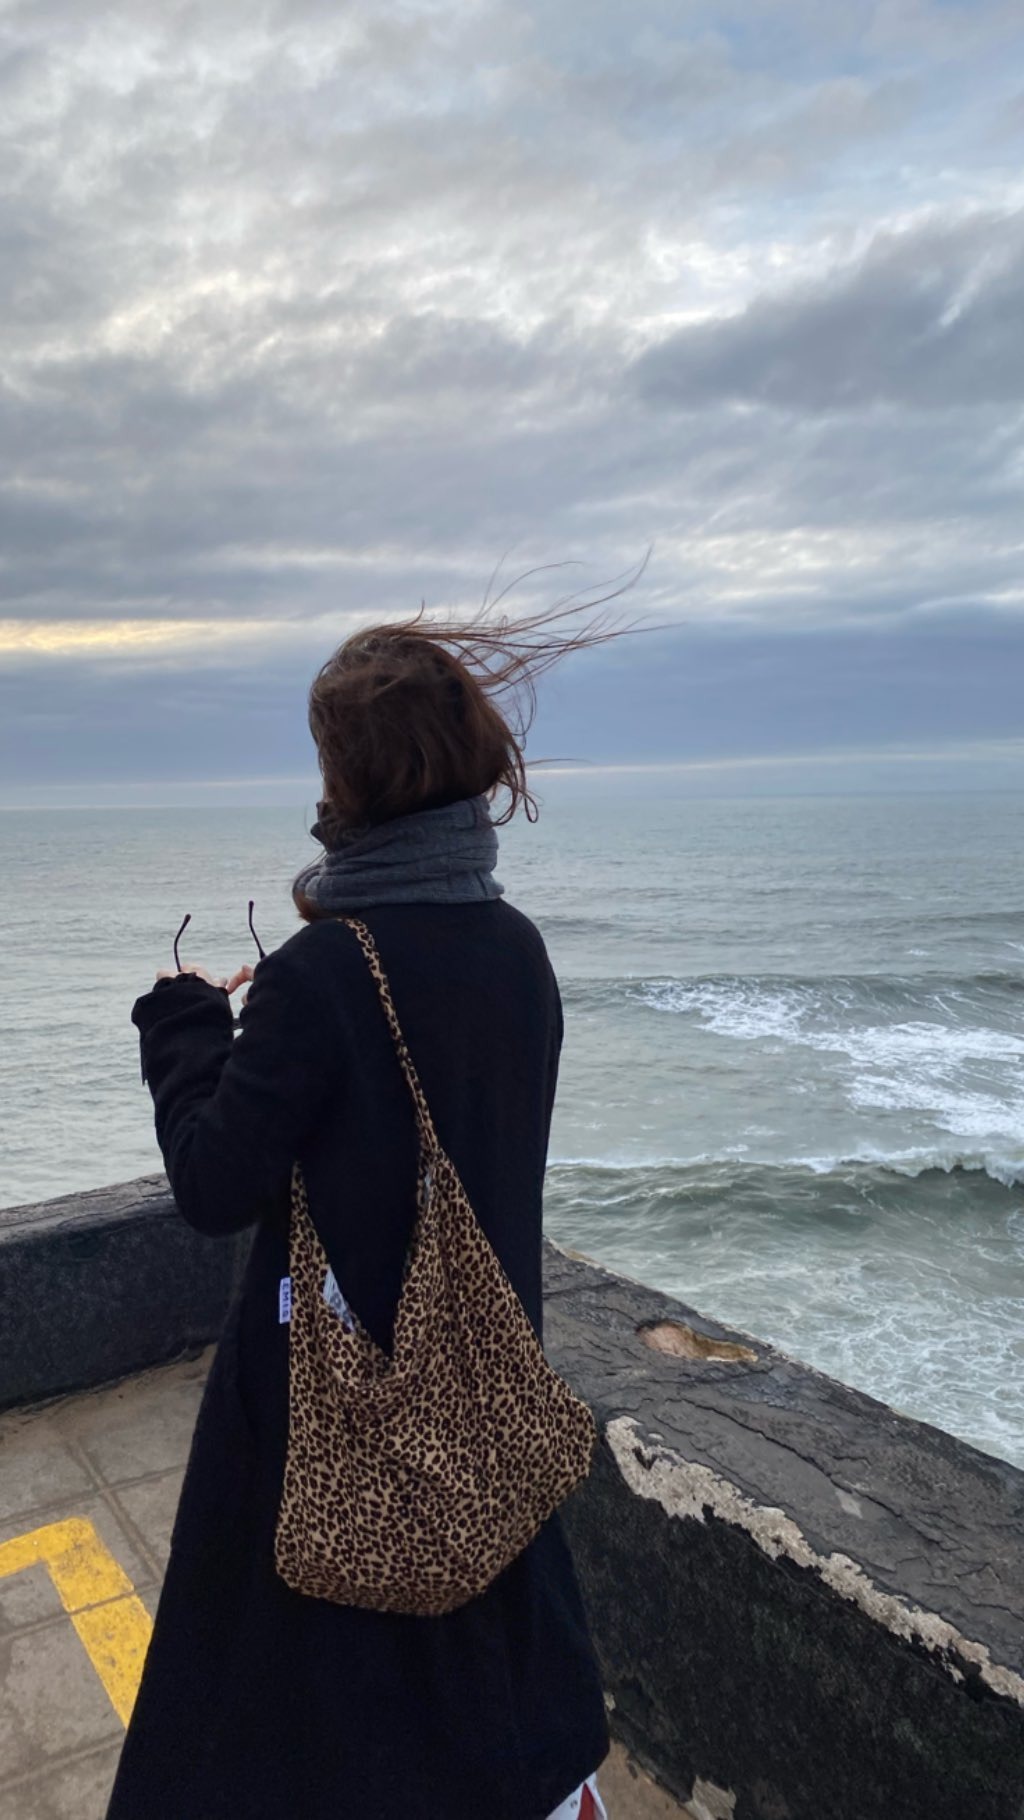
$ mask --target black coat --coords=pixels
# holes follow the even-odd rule
[[[198,1419],[150,1650],[107,1816],[112,1820],[543,1820],[602,1761],[608,1743],[603,1695],[570,1556],[557,1515],[484,1594],[445,1617],[411,1617],[337,1606],[292,1592],[274,1573],[273,1543],[287,1432],[287,1326],[278,1322],[278,1283],[287,1273],[288,1184],[293,1159],[302,1163],[312,1214],[339,1285],[376,1340],[388,1348],[414,1206],[416,1142],[412,1110],[370,974],[352,933],[333,920],[306,927],[258,966],[236,1040],[226,994],[191,975],[161,982],[133,1007],[167,1172],[183,1217],[209,1235],[257,1226],[243,1287],[217,1351]],[[457,1165],[474,1208],[538,1334],[542,1328],[541,1241],[542,1184],[561,1036],[558,990],[538,931],[506,903],[390,907],[366,912],[442,1142]]]

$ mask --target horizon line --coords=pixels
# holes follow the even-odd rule
[[[793,770],[805,774],[814,768],[833,772],[840,767],[906,766],[916,770],[931,765],[975,767],[978,763],[1019,762],[1024,758],[1024,739],[1011,738],[921,749],[888,747],[791,754],[749,755],[707,759],[626,760],[548,759],[528,760],[528,769],[551,778],[576,779],[607,777],[689,777],[709,779]],[[195,793],[295,791],[294,807],[318,800],[322,782],[304,773],[240,778],[152,779],[134,784],[123,780],[97,781],[75,785],[66,780],[10,788],[23,800],[0,801],[0,810],[11,812],[89,808],[112,809],[195,807]],[[987,790],[1012,793],[1024,788],[1022,783],[985,784]],[[284,802],[273,805],[255,803],[241,806],[292,806]],[[828,790],[800,794],[831,794]],[[838,794],[858,794],[855,788]]]

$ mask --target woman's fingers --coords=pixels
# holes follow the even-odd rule
[[[191,974],[201,978],[210,984],[231,994],[235,992],[239,986],[252,980],[254,976],[254,968],[247,964],[240,966],[229,978],[215,977],[205,968],[196,964],[187,964],[179,970],[167,968],[159,969],[156,975],[156,980],[177,978],[179,972]]]
[[[227,989],[228,982],[224,977],[216,978],[206,969],[200,965],[194,964],[188,964],[177,970],[167,969],[160,969],[156,975],[157,979],[178,977],[179,972],[197,976],[213,986],[222,989]]]

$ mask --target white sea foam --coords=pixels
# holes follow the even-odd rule
[[[742,1039],[758,1040],[773,1037],[796,1042],[802,1041],[801,1022],[805,1009],[793,993],[740,979],[735,981],[657,981],[641,983],[637,989],[638,998],[651,1009],[661,1012],[699,1015],[705,1027],[717,1033]]]
[[[1024,1140],[1018,1148],[1001,1151],[916,1148],[900,1153],[887,1155],[867,1147],[856,1157],[827,1162],[829,1170],[850,1165],[872,1165],[913,1179],[932,1171],[950,1174],[958,1170],[973,1173],[983,1173],[1002,1186],[1011,1187],[1024,1183]]]
[[[1017,1069],[1024,1056],[1024,1032],[979,1020],[979,1006],[951,982],[938,991],[932,982],[901,982],[795,981],[738,978],[641,982],[636,989],[641,1002],[653,1010],[697,1018],[701,1028],[734,1041],[762,1045],[768,1055],[782,1047],[819,1055],[818,1082],[830,1081],[851,1113],[907,1114],[998,1158],[991,1172],[999,1179],[1016,1179],[1016,1154],[1024,1144],[1024,1105]],[[883,988],[896,1008],[902,999],[919,999],[918,1016],[866,1022]],[[790,1078],[791,1093],[807,1084]]]
[[[805,1038],[814,1049],[829,1049],[858,1061],[886,1065],[906,1059],[956,1066],[969,1061],[1006,1061],[1024,1057],[1024,1037],[992,1029],[969,1026],[947,1027],[927,1022],[909,1022],[846,1032],[830,1032],[825,1035],[810,1033]]]
[[[748,1145],[744,1154],[721,1153],[627,1155],[623,1154],[551,1155],[548,1169],[557,1172],[576,1170],[623,1175],[669,1172],[695,1175],[705,1171],[721,1176],[739,1172],[796,1170],[824,1176],[860,1169],[872,1169],[914,1179],[933,1171],[950,1175],[957,1171],[985,1174],[1004,1187],[1024,1186],[1024,1138],[1019,1146],[997,1151],[922,1146],[892,1153],[867,1145],[850,1154],[752,1154]]]
[[[1005,1099],[995,1094],[969,1091],[963,1086],[945,1087],[939,1075],[913,1070],[900,1074],[857,1075],[849,1084],[848,1095],[851,1106],[858,1109],[924,1114],[939,1128],[961,1138],[982,1138],[1002,1135],[1011,1139],[1024,1135],[1024,1103]]]
[[[909,1055],[945,1058],[954,1062],[975,1059],[1000,1061],[1024,1057],[1024,1035],[975,1024],[950,1024],[922,1019],[844,1028],[818,1028],[814,1024],[839,1002],[847,1013],[856,1007],[856,982],[796,983],[737,978],[733,980],[665,981],[640,982],[635,990],[640,1002],[659,1012],[699,1015],[706,1029],[742,1040],[774,1039],[823,1051],[848,1055],[852,1060],[884,1061]],[[940,1009],[942,997],[933,991],[933,1003]]]

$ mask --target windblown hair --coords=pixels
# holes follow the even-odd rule
[[[495,820],[507,823],[521,806],[530,820],[537,819],[537,805],[528,783],[524,743],[535,713],[537,680],[570,652],[606,643],[629,628],[600,610],[635,583],[644,564],[620,586],[594,600],[574,598],[512,622],[486,605],[471,619],[429,619],[423,609],[411,619],[360,630],[338,647],[314,678],[309,697],[309,723],[318,753],[324,788],[318,827],[327,845],[345,833],[483,793],[492,798],[504,789],[509,800]],[[296,882],[292,895],[302,917],[313,921],[319,913]]]

